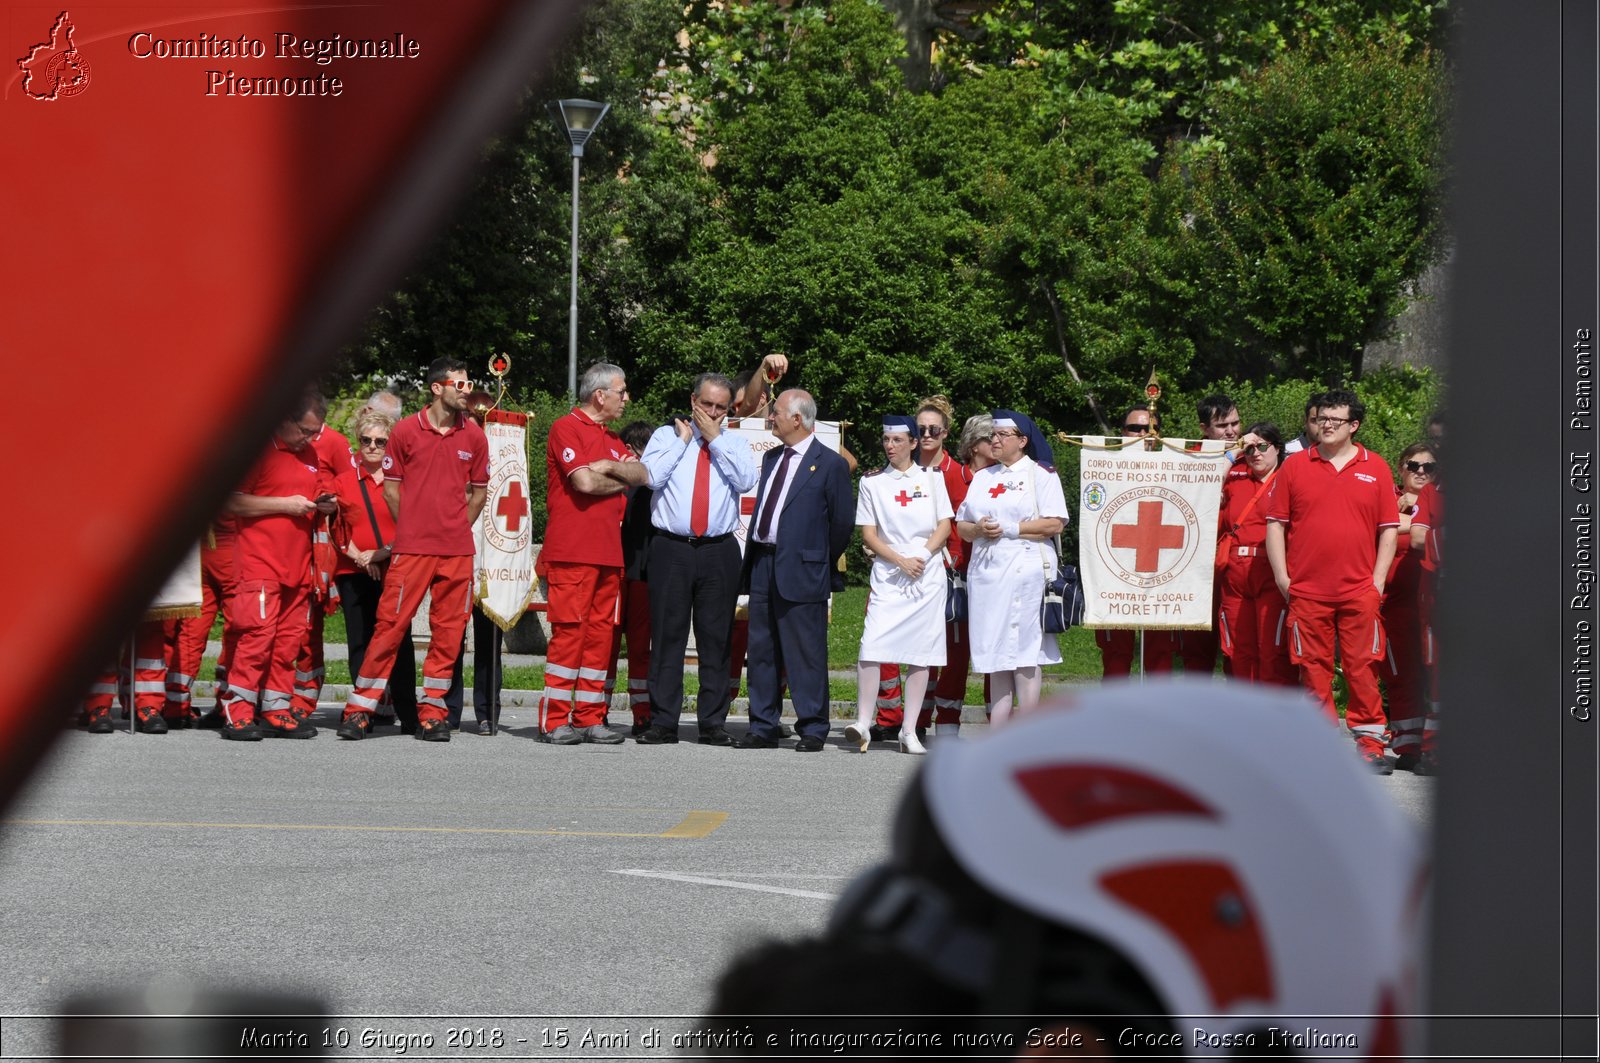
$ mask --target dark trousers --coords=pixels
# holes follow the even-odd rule
[[[828,735],[829,686],[827,668],[827,601],[797,602],[783,598],[776,589],[772,550],[756,547],[751,568],[747,673],[750,707],[750,732],[761,737],[778,739],[781,710],[780,675],[786,673],[796,717],[796,735],[824,738]]]
[[[471,634],[475,664],[473,688],[473,701],[476,719],[480,722],[498,720],[501,696],[503,631],[474,605],[471,615]],[[464,711],[464,665],[466,641],[464,636],[462,653],[458,654],[452,676],[452,683],[445,696],[448,724],[458,728]]]
[[[383,584],[362,572],[336,576],[346,625],[349,669],[352,679],[358,676],[376,625],[377,614]],[[388,685],[396,717],[403,723],[416,724],[417,716],[415,651],[409,635],[399,644]]]
[[[742,558],[737,542],[731,537],[712,543],[691,544],[657,534],[651,538],[647,565],[652,641],[649,675],[652,725],[676,730],[683,700],[684,657],[691,618],[696,642],[700,688],[697,703],[698,724],[702,731],[725,725],[729,698],[729,643],[737,597]]]

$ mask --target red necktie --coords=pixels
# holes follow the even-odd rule
[[[702,438],[700,443],[691,504],[690,527],[690,534],[696,537],[703,536],[708,529],[709,517],[709,490],[711,463],[707,441]]]

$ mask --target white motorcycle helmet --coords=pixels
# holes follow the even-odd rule
[[[1061,698],[983,739],[936,748],[901,810],[892,862],[857,879],[833,913],[830,936],[882,942],[980,1001],[984,1013],[1118,1015],[1150,1011],[1151,995],[1168,1022],[1125,1027],[1141,1044],[1103,1047],[1210,1058],[1235,1053],[1376,1058],[1405,1052],[1401,1017],[1416,1010],[1416,967],[1426,885],[1418,831],[1353,753],[1349,740],[1295,691],[1177,679],[1107,685]],[[1132,991],[1118,988],[1100,963],[1054,983],[1039,943],[1062,933],[1083,936],[1138,973]],[[970,884],[925,870],[952,860]]]

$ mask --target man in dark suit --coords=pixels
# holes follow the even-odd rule
[[[815,439],[816,404],[810,394],[794,388],[779,395],[774,408],[773,430],[784,446],[764,455],[754,517],[747,541],[743,577],[749,591],[748,685],[750,700],[750,729],[736,744],[740,748],[776,748],[780,739],[780,672],[786,672],[796,716],[797,752],[819,751],[828,732],[827,615],[829,593],[845,586],[837,565],[853,531],[855,509],[847,462]]]

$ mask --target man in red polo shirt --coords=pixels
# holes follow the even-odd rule
[[[262,737],[310,738],[317,728],[291,713],[291,678],[307,625],[311,584],[312,527],[315,516],[336,510],[333,500],[319,501],[321,474],[311,439],[324,427],[318,397],[309,391],[301,399],[291,418],[281,423],[264,455],[236,489],[226,508],[237,517],[235,592],[226,604],[229,625],[238,635],[228,676],[229,698],[224,707],[223,738],[253,741]]]
[[[1383,459],[1355,442],[1365,408],[1355,393],[1337,389],[1324,395],[1316,421],[1317,445],[1280,467],[1266,507],[1266,551],[1278,587],[1289,602],[1290,658],[1299,665],[1302,685],[1321,701],[1331,718],[1338,720],[1331,687],[1337,644],[1350,694],[1345,720],[1363,759],[1376,772],[1387,775],[1393,770],[1384,756],[1385,721],[1376,668],[1386,646],[1378,611],[1395,548],[1399,519],[1390,467]]]
[[[374,631],[337,731],[340,738],[358,740],[366,735],[388,682],[400,642],[409,635],[409,627],[425,592],[431,592],[429,649],[423,665],[423,695],[418,700],[418,739],[448,743],[450,736],[445,699],[469,614],[474,542],[472,530],[487,498],[488,444],[482,428],[466,413],[471,386],[464,361],[447,357],[434,360],[425,377],[432,401],[422,411],[397,423],[390,434],[384,469],[383,497],[397,524]]]
[[[544,740],[560,745],[621,743],[623,736],[606,726],[607,699],[605,689],[624,561],[620,531],[628,487],[648,483],[648,470],[606,425],[622,416],[628,397],[623,370],[614,365],[599,362],[585,370],[578,388],[579,406],[553,423],[547,441],[547,527],[541,557],[549,583],[547,618],[551,626],[539,728]]]
[[[307,631],[296,659],[291,712],[304,719],[315,711],[324,682],[324,619],[332,601],[336,603],[338,590],[332,580],[338,569],[339,554],[332,544],[332,519],[319,515],[313,521],[313,578]],[[349,440],[334,428],[325,424],[323,428],[311,441],[321,473],[318,495],[334,493],[338,475],[352,467],[353,459]],[[319,395],[315,395],[315,407],[320,417],[326,418],[326,401]]]

